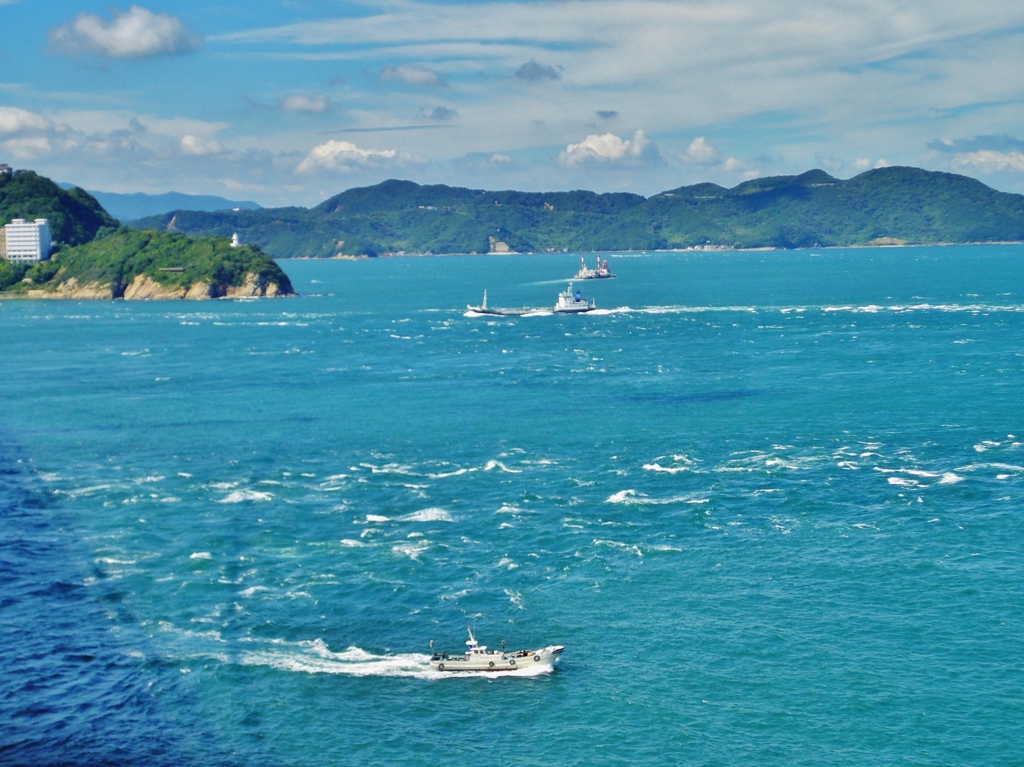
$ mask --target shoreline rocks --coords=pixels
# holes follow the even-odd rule
[[[114,300],[119,299],[137,301],[166,300],[198,300],[284,297],[296,294],[282,292],[277,283],[265,279],[252,272],[246,274],[243,284],[235,286],[225,285],[211,285],[202,281],[187,287],[165,285],[144,274],[137,275],[128,285],[96,282],[81,284],[73,277],[52,288],[30,288],[22,292],[0,293],[0,299],[101,300]]]

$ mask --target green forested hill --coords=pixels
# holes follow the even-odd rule
[[[708,243],[732,247],[789,247],[863,245],[875,242],[935,243],[1024,240],[1024,196],[995,191],[973,178],[906,167],[892,167],[869,171],[846,181],[820,171],[748,181],[730,189],[707,183],[682,187],[647,198],[632,194],[494,192],[392,180],[373,186],[348,190],[311,209],[290,208],[208,213],[179,211],[134,222],[140,226],[222,236],[237,232],[245,242],[258,244],[274,257],[320,256],[344,254],[488,252],[492,237],[519,251],[681,248]]]
[[[264,294],[268,285],[277,286],[273,294],[281,295],[293,293],[289,279],[276,263],[257,248],[249,246],[233,248],[226,238],[202,237],[193,238],[181,234],[121,228],[112,233],[83,245],[62,250],[50,259],[27,267],[23,265],[7,265],[6,271],[0,267],[0,288],[22,293],[41,290],[54,292],[73,281],[75,285],[110,286],[110,297],[120,297],[131,283],[141,276],[168,290],[185,291],[200,283],[211,288],[206,292],[209,297],[230,294],[229,289],[242,287],[248,280],[261,289],[250,292]]]
[[[0,227],[15,218],[23,218],[30,221],[39,218],[49,219],[54,245],[77,245],[90,241],[105,229],[112,229],[118,226],[117,220],[111,217],[93,197],[81,188],[63,189],[49,179],[30,171],[23,171],[14,176],[0,175]]]

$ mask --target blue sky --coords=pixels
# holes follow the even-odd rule
[[[746,179],[822,168],[843,178],[883,164],[906,164],[972,175],[999,189],[1024,192],[1024,5],[998,0],[903,2],[896,0],[735,0],[720,2],[591,0],[507,2],[335,2],[331,0],[193,0],[114,5],[88,0],[0,0],[0,161],[100,191],[189,192],[256,200],[265,205],[310,205],[347,188],[394,177],[495,189],[632,191],[647,194],[707,179],[731,186]]]

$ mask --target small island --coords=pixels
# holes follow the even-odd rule
[[[61,250],[49,259],[28,265],[0,261],[0,298],[117,299],[137,300],[266,297],[289,295],[294,292],[287,276],[276,263],[256,247],[246,246],[233,247],[227,238],[199,237],[149,230],[137,231],[122,228],[86,244]]]
[[[20,262],[0,258],[0,298],[53,299],[118,299],[137,300],[275,297],[295,294],[289,279],[280,267],[257,246],[243,245],[226,237],[208,236],[192,237],[178,232],[134,230],[118,226],[97,201],[81,189],[64,190],[51,181],[28,170],[14,175],[0,176],[0,214],[8,221],[17,216],[47,222],[53,233],[54,251],[39,255],[40,261]]]

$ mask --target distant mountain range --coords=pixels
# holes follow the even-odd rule
[[[172,192],[160,194],[132,193],[126,194],[88,190],[91,195],[115,218],[122,222],[126,222],[145,217],[181,209],[210,212],[238,208],[248,210],[261,209],[260,205],[251,201],[236,201],[213,195],[194,195]],[[74,185],[60,184],[64,189],[70,189]]]
[[[350,189],[310,209],[298,207],[214,212],[176,210],[132,222],[133,227],[167,229],[198,235],[239,236],[275,257],[320,257],[398,253],[482,253],[507,248],[520,252],[682,248],[705,245],[746,248],[1024,241],[1024,195],[999,192],[972,178],[908,167],[889,167],[869,171],[848,180],[838,179],[821,170],[749,181],[730,189],[710,183],[682,187],[649,197],[624,193],[599,194],[583,191],[550,193],[496,192],[391,180],[374,186]]]

